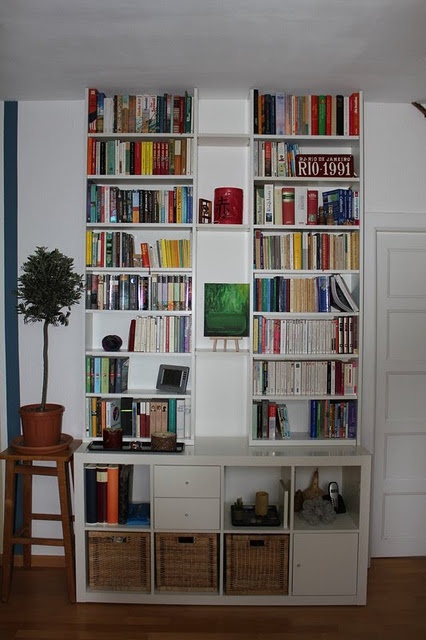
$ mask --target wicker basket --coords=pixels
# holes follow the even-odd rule
[[[89,548],[89,588],[103,590],[150,592],[151,587],[150,580],[150,533],[98,532],[88,532]]]
[[[156,533],[155,537],[156,567],[156,588],[160,591],[203,592],[218,592],[218,534],[184,533]]]
[[[226,539],[226,564],[225,593],[232,595],[243,595],[250,594],[259,595],[288,594],[288,555],[289,539],[288,535],[247,535],[227,534]]]

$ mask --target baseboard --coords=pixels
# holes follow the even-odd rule
[[[48,568],[65,568],[65,557],[57,555],[31,555],[31,567]],[[14,567],[23,567],[23,555],[14,555]],[[3,557],[4,556],[0,555],[0,565],[3,566]]]

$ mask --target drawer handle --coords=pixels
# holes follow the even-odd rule
[[[265,541],[263,540],[250,540],[250,546],[253,547],[264,547],[265,545]]]
[[[181,544],[194,544],[194,537],[192,536],[179,536],[178,538],[178,542]]]

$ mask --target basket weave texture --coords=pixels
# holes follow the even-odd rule
[[[150,579],[150,533],[124,533],[98,532],[88,532],[89,546],[89,587],[95,589],[104,589],[127,592],[128,591],[149,592],[151,588]]]
[[[156,588],[160,591],[205,592],[218,592],[218,534],[185,533],[186,534],[168,533],[155,533]]]
[[[289,535],[247,535],[227,534],[226,539],[226,569],[225,590],[226,594],[243,595],[259,595],[288,594],[288,557]]]

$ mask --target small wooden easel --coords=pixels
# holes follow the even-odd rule
[[[236,352],[239,352],[239,343],[238,341],[242,339],[239,337],[212,337],[213,343],[213,351],[216,352],[217,350],[217,346],[218,340],[223,340],[224,342],[224,351],[227,351],[227,342],[230,341],[234,341],[235,349]]]

